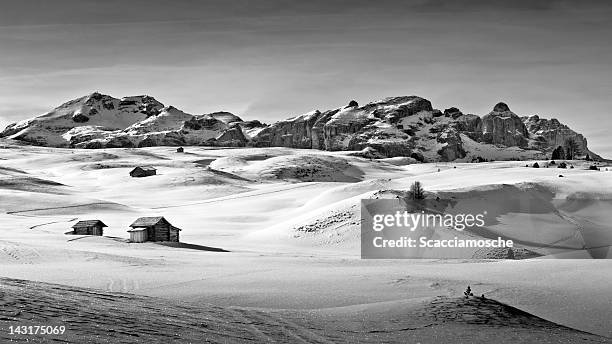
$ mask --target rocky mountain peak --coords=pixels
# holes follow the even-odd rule
[[[459,109],[455,107],[450,107],[452,108],[445,109],[443,114],[447,117],[450,117],[457,118],[463,115],[463,114]]]
[[[493,109],[494,112],[505,112],[510,111],[510,110],[507,104],[503,102],[500,102],[496,104]]]
[[[107,99],[112,98],[111,96],[100,93],[96,91],[93,92],[87,96],[86,97],[87,100],[94,101],[98,101],[102,100],[106,98]]]
[[[483,138],[484,142],[492,144],[498,144],[510,147],[512,146],[527,147],[529,135],[527,128],[519,116],[512,112],[505,103],[501,102],[495,105],[492,112],[486,115],[482,118]]]
[[[208,114],[211,117],[221,121],[227,124],[228,124],[236,122],[243,122],[243,121],[240,117],[229,112],[223,111],[217,111],[219,112],[215,112]]]

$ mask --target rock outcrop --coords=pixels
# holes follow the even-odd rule
[[[328,150],[355,150],[359,151],[370,148],[378,154],[387,157],[416,155],[421,160],[452,160],[465,157],[465,152],[462,147],[462,140],[459,134],[461,130],[467,132],[480,130],[480,118],[476,116],[464,116],[459,110],[447,111],[447,116],[438,110],[434,110],[428,100],[415,96],[405,96],[388,98],[359,107],[356,101],[351,101],[347,106],[322,112],[318,110],[283,121],[278,122],[261,131],[251,142],[256,146],[280,146],[298,148],[308,148]],[[451,118],[464,117],[460,123],[453,124]],[[426,142],[433,143],[434,147],[426,147],[420,143]],[[475,137],[479,134],[469,134]]]
[[[463,147],[463,143],[460,135],[458,131],[452,130],[447,130],[437,136],[437,142],[444,144],[442,148],[437,151],[438,155],[440,156],[442,161],[452,161],[458,159],[464,158],[466,156],[466,152]]]
[[[421,161],[450,161],[460,159],[484,158],[480,154],[487,155],[487,159],[545,158],[563,141],[570,137],[574,137],[586,152],[586,140],[580,135],[554,120],[547,122],[537,119],[525,120],[511,111],[508,105],[502,102],[496,104],[491,112],[482,118],[476,115],[463,113],[460,109],[453,107],[441,111],[433,108],[430,102],[420,97],[410,96],[388,98],[359,107],[355,100],[343,107],[324,111],[317,110],[270,125],[253,137],[249,144],[260,147],[273,146],[320,149],[335,151],[339,150],[374,151],[386,157],[403,156],[416,156]],[[498,154],[508,147],[507,154]]]
[[[483,141],[483,136],[482,119],[478,116],[471,114],[462,115],[456,118],[455,128],[462,133],[463,133],[473,140],[479,142]]]
[[[313,112],[291,118],[287,120],[278,122],[260,131],[256,136],[252,138],[252,144],[257,147],[277,146],[299,148],[313,148],[312,137],[312,129],[316,122],[322,116],[318,110]]]
[[[247,140],[239,126],[235,126],[225,131],[215,138],[214,145],[218,146],[233,147],[241,147],[245,146]]]
[[[543,119],[536,115],[528,117],[522,117],[522,120],[530,134],[532,141],[531,146],[536,149],[548,149],[552,147],[553,150],[559,147],[565,147],[570,139],[577,143],[580,157],[589,154],[592,156],[598,156],[588,150],[587,140],[584,136],[574,131],[554,118],[550,119]]]
[[[376,139],[392,138],[385,130],[377,130],[372,124],[384,122],[390,124],[397,124],[401,119],[423,111],[432,111],[431,103],[423,98],[413,96],[388,98],[378,102],[372,102],[360,108],[355,100],[342,108],[321,112],[317,110],[282,121],[273,124],[261,131],[252,141],[254,146],[280,146],[298,148],[308,148],[330,150],[360,150],[369,145],[373,147],[377,145]],[[396,133],[404,138],[408,136],[396,129]],[[403,147],[398,151],[404,151]]]
[[[507,146],[527,147],[529,134],[525,126],[520,117],[513,113],[505,103],[497,103],[494,108],[493,111],[486,115],[482,119],[482,138],[485,143],[497,144]]]

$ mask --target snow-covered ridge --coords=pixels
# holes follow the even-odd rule
[[[497,103],[491,112],[481,117],[471,114],[463,114],[456,106],[442,111],[433,108],[431,102],[418,96],[389,97],[360,106],[355,100],[345,106],[325,111],[315,110],[269,125],[256,121],[245,121],[228,111],[199,115],[188,114],[172,106],[166,106],[150,96],[132,96],[119,99],[96,92],[65,103],[47,113],[32,119],[9,125],[0,136],[42,146],[87,148],[141,147],[165,145],[173,146],[182,145],[276,147],[319,149],[333,151],[345,150],[358,151],[367,150],[367,155],[385,157],[405,156],[421,161],[442,161],[483,159],[508,160],[538,159],[550,155],[553,150],[566,146],[568,141],[576,142],[580,156],[599,157],[588,149],[586,138],[555,119],[548,120],[535,116],[520,116],[511,111],[507,103]]]
[[[120,147],[135,147],[165,145],[244,145],[245,139],[240,139],[241,133],[236,133],[239,129],[230,128],[230,123],[243,122],[240,118],[230,113],[221,112],[205,115],[191,115],[171,106],[166,106],[152,97],[146,95],[126,97],[119,99],[95,92],[86,96],[69,101],[38,117],[9,125],[0,136],[42,146],[89,148]]]

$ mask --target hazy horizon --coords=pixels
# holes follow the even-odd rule
[[[69,100],[97,91],[117,97],[146,94],[189,113],[196,114],[225,110],[246,118],[272,122],[316,109],[323,110],[345,105],[351,98],[362,104],[389,96],[416,95],[429,99],[436,108],[458,107],[465,113],[484,115],[499,101],[505,101],[518,116],[538,115],[558,119],[586,137],[591,150],[606,157],[612,157],[609,132],[612,85],[612,49],[610,43],[612,4],[602,1],[484,1],[446,2],[434,0],[394,1],[256,1],[206,1],[184,0],[170,2],[145,0],[109,1],[76,0],[42,1],[1,1],[0,25],[0,126],[39,115]]]

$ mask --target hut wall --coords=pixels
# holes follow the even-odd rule
[[[130,241],[133,242],[143,242],[147,241],[147,232],[146,230],[142,230],[140,231],[134,231],[130,232]]]
[[[103,234],[103,229],[100,225],[96,225],[96,226],[91,227],[91,233],[89,234],[97,236],[102,236]]]
[[[154,228],[154,239],[151,241],[170,241],[170,225],[162,222],[163,223],[158,223]]]
[[[154,227],[146,227],[146,228],[145,232],[147,233],[146,237],[147,236],[146,240],[149,241],[155,241],[155,231]]]
[[[75,227],[74,230],[74,234],[79,235],[89,235],[89,227]]]
[[[169,241],[175,242],[179,242],[179,230],[177,227],[171,226],[170,227],[170,232]]]

